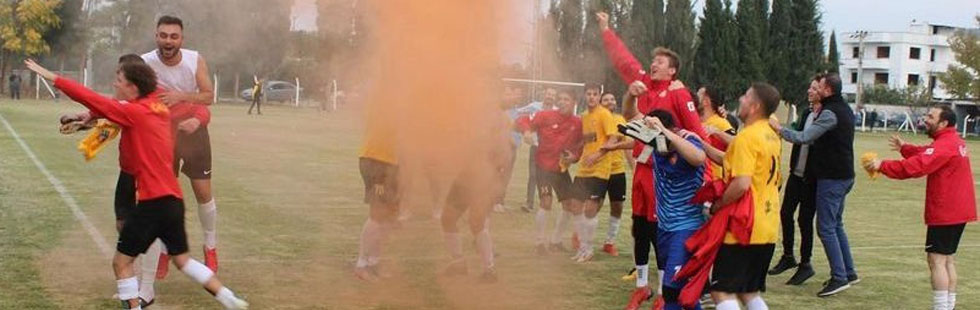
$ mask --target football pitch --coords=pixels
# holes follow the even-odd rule
[[[618,237],[619,257],[598,253],[592,262],[577,265],[568,258],[572,253],[538,257],[533,252],[533,216],[518,210],[524,201],[527,176],[527,148],[521,148],[506,200],[509,212],[493,214],[492,235],[496,244],[498,284],[478,284],[479,265],[469,234],[463,233],[471,275],[457,278],[440,277],[437,272],[449,261],[438,222],[419,218],[406,221],[388,240],[382,264],[393,276],[376,285],[356,281],[351,272],[361,226],[367,214],[357,157],[361,139],[360,110],[350,106],[329,114],[310,109],[266,106],[264,116],[246,115],[247,105],[223,104],[212,107],[213,184],[219,212],[219,275],[223,282],[252,304],[252,309],[622,309],[634,285],[619,279],[633,265],[629,220],[624,220]],[[113,196],[118,170],[116,141],[105,148],[94,160],[86,163],[75,147],[82,135],[64,136],[57,132],[57,119],[62,113],[80,111],[82,106],[66,101],[0,100],[0,245],[0,309],[117,309],[120,303],[112,298],[116,289],[109,258],[115,248]],[[925,190],[925,179],[897,181],[882,177],[872,181],[861,169],[847,202],[845,220],[858,273],[863,281],[835,297],[816,298],[822,282],[830,276],[820,241],[815,241],[813,264],[817,274],[801,287],[784,285],[793,271],[768,278],[767,301],[771,309],[930,309],[932,295],[923,247],[926,232],[922,218]],[[980,303],[980,228],[968,224],[957,255],[959,309],[971,309]],[[168,278],[156,282],[157,303],[148,309],[216,309],[220,306],[196,284],[172,266]],[[186,177],[182,177],[191,255],[202,260],[202,238],[193,195]],[[857,134],[854,157],[873,150],[886,159],[900,156],[889,149],[886,133]],[[902,134],[909,143],[929,143],[927,136]],[[605,233],[608,203],[600,214],[599,236]],[[978,155],[971,156],[975,180],[980,181]],[[790,147],[784,143],[784,179]],[[967,148],[977,153],[980,143],[970,141]],[[774,264],[782,250],[777,246]]]

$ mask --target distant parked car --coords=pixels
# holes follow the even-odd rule
[[[296,94],[296,86],[291,83],[283,81],[268,81],[264,83],[262,95],[266,101],[276,101],[283,102],[294,101]],[[241,98],[248,101],[252,100],[252,88],[250,87],[240,92]],[[301,94],[303,90],[301,86],[299,90]]]

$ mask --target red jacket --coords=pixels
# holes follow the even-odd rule
[[[904,160],[886,160],[881,163],[879,171],[890,178],[905,179],[927,176],[926,198],[924,215],[925,223],[930,226],[962,224],[978,220],[975,199],[975,185],[965,143],[957,134],[954,128],[946,128],[933,135],[933,143],[926,146],[903,145],[900,151]]]
[[[682,289],[678,299],[681,305],[686,308],[693,308],[702,294],[719,250],[723,242],[727,231],[731,231],[741,245],[748,245],[750,241],[754,218],[753,196],[751,188],[740,198],[731,204],[723,207],[710,218],[707,223],[695,232],[685,243],[685,247],[691,254],[690,258],[674,276],[675,281],[689,280]],[[693,199],[691,203],[699,204],[716,201],[722,196],[728,184],[721,180],[716,180],[708,183],[700,189]]]
[[[537,133],[539,138],[535,159],[538,167],[546,171],[557,172],[561,171],[559,160],[563,152],[570,151],[576,159],[582,153],[582,142],[583,136],[581,119],[574,115],[564,115],[557,111],[542,111],[535,114],[533,118],[526,116],[518,118],[515,125],[520,132],[532,131]]]
[[[210,118],[210,110],[205,106],[188,103],[178,103],[169,107],[171,120],[175,125],[182,121],[193,117],[198,119],[201,123],[200,127],[205,127],[209,124]],[[122,151],[131,144],[132,136],[123,135],[119,143],[119,164],[122,171],[132,175],[134,170],[134,164],[130,153]],[[101,113],[91,110],[89,112],[90,117],[94,119],[105,118]],[[152,94],[154,97],[158,96],[161,90],[159,89]],[[173,130],[177,129],[174,125]]]
[[[138,199],[144,201],[167,196],[182,198],[181,190],[172,169],[174,152],[173,138],[171,130],[169,109],[157,99],[156,92],[124,105],[119,101],[105,97],[69,79],[58,77],[53,84],[69,97],[123,128],[120,146],[120,154],[128,154],[132,160],[131,172],[136,179]],[[128,141],[124,145],[122,141]]]

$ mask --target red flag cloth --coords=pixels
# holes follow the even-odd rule
[[[699,300],[709,276],[717,254],[723,242],[727,231],[731,231],[740,245],[749,245],[752,230],[754,209],[753,202],[753,195],[751,189],[733,203],[722,207],[708,221],[685,242],[686,249],[691,252],[691,256],[687,263],[675,274],[674,281],[688,280],[686,284],[682,289],[678,300],[683,308],[693,308]],[[728,184],[721,180],[716,180],[708,183],[697,192],[691,203],[701,203],[719,200]]]

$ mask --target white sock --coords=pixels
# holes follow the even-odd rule
[[[547,227],[547,211],[541,208],[537,208],[535,219],[536,233],[536,240],[537,244],[545,244],[547,241],[546,231]]]
[[[237,303],[238,299],[231,290],[225,287],[221,287],[215,295],[215,299],[227,309],[238,309]]]
[[[584,225],[584,237],[582,243],[585,249],[589,250],[593,250],[593,243],[598,225],[598,216],[590,219],[586,218]]]
[[[640,288],[648,286],[649,284],[648,276],[649,272],[649,265],[637,265],[636,268],[637,277],[636,278],[636,287]]]
[[[137,279],[134,275],[133,277],[117,280],[117,287],[118,295],[119,299],[125,301],[140,297],[138,296],[139,284]]]
[[[139,295],[148,301],[155,298],[154,283],[155,285],[157,267],[159,262],[160,255],[162,251],[162,242],[157,238],[151,245],[144,254],[138,257],[140,261],[140,276]]]
[[[748,302],[747,301],[746,306],[747,310],[767,310],[769,309],[767,305],[761,296],[756,296]]]
[[[584,246],[583,239],[585,236],[586,222],[587,220],[583,212],[582,214],[574,215],[573,220],[573,227],[575,232],[578,236],[580,243],[580,247]],[[580,250],[581,249],[575,249]]]
[[[199,262],[193,259],[188,259],[187,263],[180,270],[198,283],[203,285],[209,281],[214,276],[214,272]]]
[[[934,297],[934,303],[933,310],[949,310],[949,292],[944,290],[945,291],[933,291]]]
[[[493,254],[493,250],[492,241],[488,230],[484,229],[476,235],[476,243],[477,249],[482,260],[485,268],[489,269],[490,268],[494,267]]]
[[[453,259],[457,259],[463,257],[463,252],[461,243],[460,238],[460,234],[457,232],[445,232],[444,235],[447,248],[450,254]]]
[[[657,295],[662,295],[662,288],[664,281],[664,277],[665,273],[664,270],[662,270],[658,269],[658,277],[659,281],[657,287]]]
[[[731,299],[729,300],[725,300],[720,302],[716,304],[716,310],[740,310],[739,304],[737,300],[735,299]]]
[[[950,310],[955,309],[956,303],[956,292],[952,291],[949,291],[948,296],[948,307]]]
[[[213,197],[211,201],[204,204],[199,205],[198,212],[199,218],[204,236],[204,243],[207,249],[212,249],[216,248],[217,242],[217,233],[216,229],[217,213],[216,203]]]
[[[562,210],[561,215],[557,218],[556,222],[554,236],[553,234],[551,243],[561,243],[564,234],[568,227],[568,224],[572,222],[573,214],[566,210]]]
[[[606,243],[610,244],[614,243],[619,231],[620,225],[620,218],[616,217],[610,217],[608,230],[606,236]]]
[[[380,239],[381,229],[380,224],[371,219],[367,219],[363,227],[360,240],[358,259],[356,265],[359,268],[367,267],[369,265],[368,258],[372,255],[371,251],[374,247],[374,244]]]

